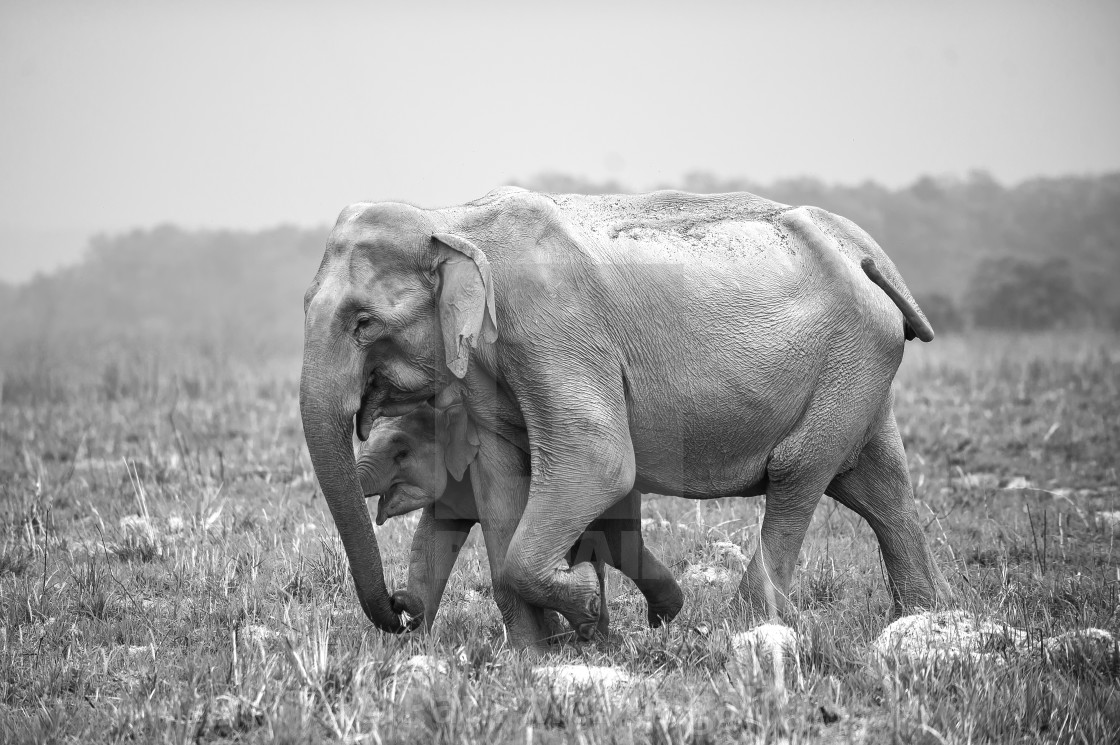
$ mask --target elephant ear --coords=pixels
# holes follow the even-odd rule
[[[497,339],[497,333],[493,289],[489,262],[483,253],[472,243],[464,238],[451,234],[435,234],[432,239],[446,247],[438,266],[440,281],[439,312],[447,365],[456,377],[463,378],[468,368],[470,353],[480,342],[490,343]]]
[[[446,468],[457,481],[461,480],[466,470],[477,456],[480,441],[474,424],[471,420],[464,405],[457,402],[441,412],[438,423],[440,437],[444,448]]]

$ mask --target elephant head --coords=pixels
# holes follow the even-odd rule
[[[365,497],[379,496],[376,523],[381,526],[388,518],[426,507],[442,497],[447,487],[448,471],[457,481],[462,479],[478,451],[478,437],[463,405],[457,404],[439,411],[426,403],[400,417],[384,417],[375,422],[357,457],[358,476]]]
[[[382,630],[401,631],[403,627],[386,590],[380,553],[359,480],[353,450],[353,432],[364,441],[378,417],[405,414],[466,373],[470,351],[481,341],[493,341],[497,335],[489,264],[482,252],[467,239],[438,231],[424,212],[406,204],[358,204],[343,210],[328,239],[323,261],[305,296],[304,352],[300,388],[300,406],[305,436],[314,468],[346,551],[360,603],[368,618]]]

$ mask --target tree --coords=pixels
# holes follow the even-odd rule
[[[1067,327],[1084,320],[1089,314],[1089,305],[1077,288],[1071,262],[1065,258],[1052,258],[1038,263],[1015,257],[982,259],[969,285],[968,300],[974,324],[979,327],[1010,329],[1038,330]]]
[[[941,293],[932,293],[915,297],[916,302],[926,316],[934,330],[936,334],[961,331],[965,326],[965,318],[957,306],[949,296]]]

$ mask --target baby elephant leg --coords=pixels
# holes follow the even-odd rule
[[[418,611],[416,599],[423,605],[422,620],[424,628],[428,630],[432,628],[445,589],[455,562],[476,520],[438,517],[436,509],[430,504],[423,512],[413,537],[409,567],[407,591],[394,593],[390,603],[397,613],[405,612],[415,616]]]
[[[649,624],[655,628],[673,619],[683,606],[683,594],[679,585],[667,567],[646,548],[641,531],[641,494],[633,489],[628,495],[611,507],[591,523],[570,554],[572,562],[597,559],[617,569],[632,580],[647,600]]]

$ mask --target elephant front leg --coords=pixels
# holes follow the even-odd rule
[[[618,378],[616,393],[595,402],[596,394],[585,389],[592,377],[539,381],[534,384],[534,395],[519,395],[529,433],[532,458],[532,482],[527,506],[508,549],[506,572],[518,594],[534,606],[553,609],[565,616],[581,638],[590,639],[598,628],[602,600],[597,576],[591,564],[581,562],[570,568],[564,560],[565,554],[594,519],[632,490],[634,482],[634,455]]]
[[[564,512],[549,504],[550,497],[547,492],[532,498],[508,547],[505,576],[519,596],[534,606],[556,610],[565,617],[581,639],[591,639],[599,627],[603,599],[600,594],[600,580],[592,563],[583,562],[569,567],[564,558],[567,549],[594,515],[593,508]],[[609,491],[598,491],[599,498],[604,501],[611,498]]]
[[[471,467],[471,478],[488,555],[495,601],[501,613],[511,646],[545,651],[550,634],[550,627],[541,608],[533,606],[523,598],[512,584],[508,566],[509,547],[525,508],[529,490],[529,465],[525,454],[492,432],[479,428],[478,434],[480,441],[478,458]]]
[[[431,630],[451,572],[461,550],[477,520],[471,519],[439,518],[435,516],[438,503],[424,508],[412,541],[408,578],[408,593],[423,601],[423,622],[426,629]],[[412,612],[406,599],[398,592],[393,595],[394,611]]]

